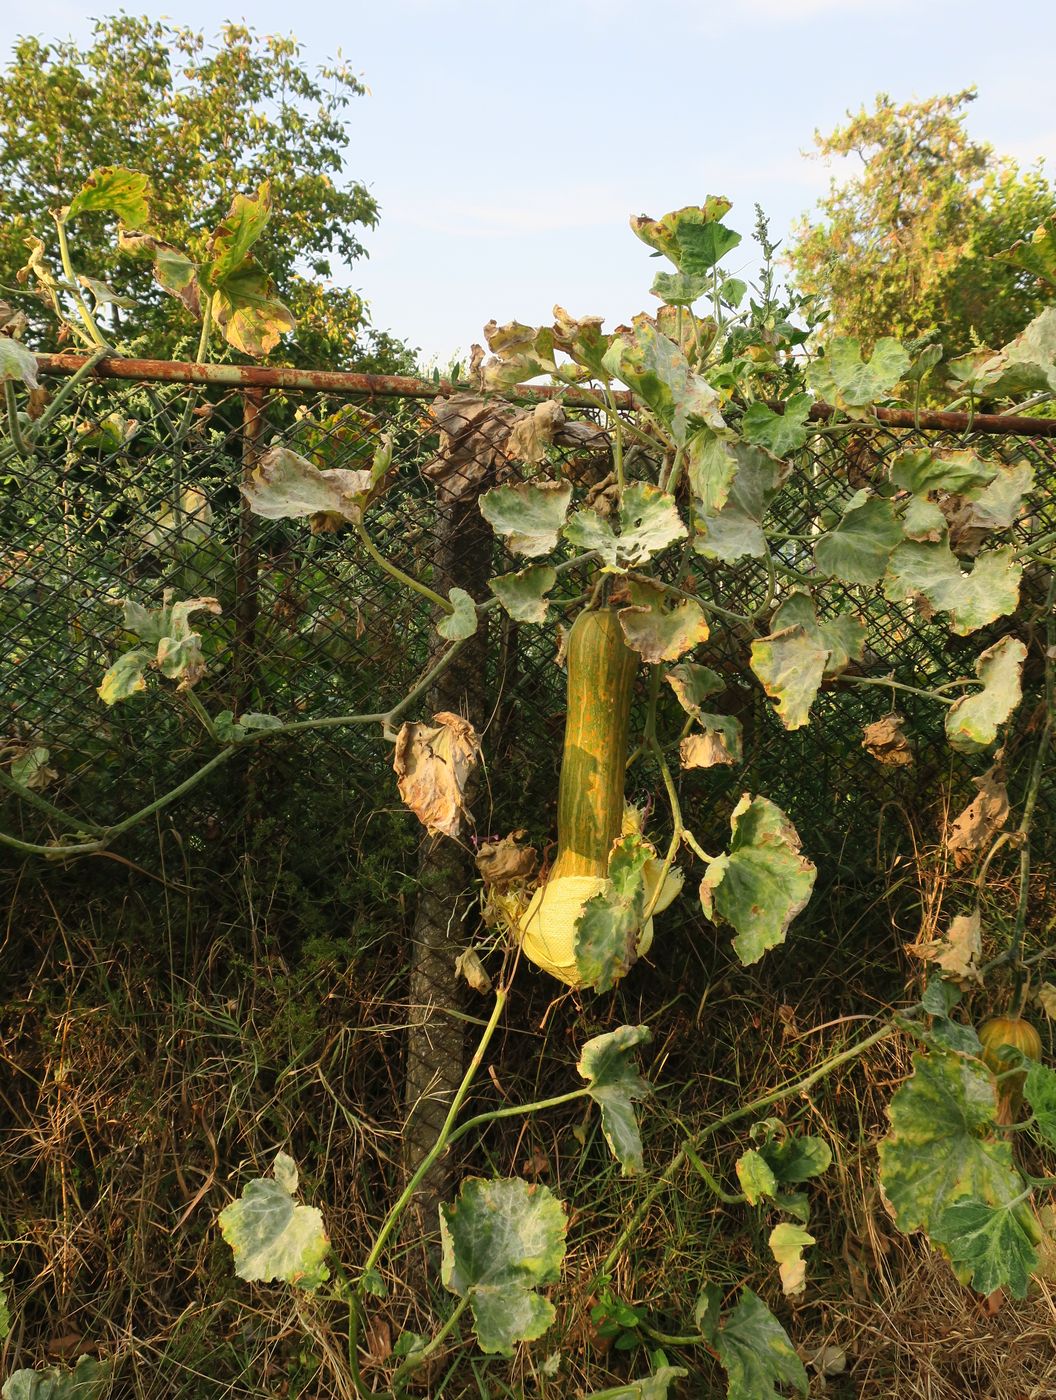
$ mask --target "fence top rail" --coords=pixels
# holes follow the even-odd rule
[[[235,364],[210,364],[114,357],[101,358],[90,373],[96,378],[242,388],[313,391],[361,397],[399,397],[421,399],[474,391],[472,385],[444,380],[432,381],[406,376]],[[1038,419],[1026,415],[913,410],[876,407],[873,421],[854,422],[856,431],[878,426],[959,433],[1002,434],[1031,437],[1056,437],[1056,419]],[[558,397],[568,403],[594,406],[594,399],[567,387],[530,385],[502,397],[518,401],[531,402]],[[76,354],[40,354],[37,358],[40,373],[63,376],[75,374],[83,368],[88,357]],[[837,411],[830,405],[817,401],[810,410],[811,420],[828,421]],[[625,392],[613,395],[619,407],[632,408],[632,397]],[[784,409],[781,401],[769,401],[775,412]]]

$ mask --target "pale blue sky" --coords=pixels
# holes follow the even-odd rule
[[[375,320],[445,362],[455,350],[466,350],[487,319],[543,321],[556,300],[576,315],[602,314],[615,323],[651,304],[647,290],[656,266],[626,226],[630,213],[659,213],[719,193],[735,200],[728,222],[746,234],[745,247],[730,255],[729,271],[752,270],[752,204],[759,200],[780,236],[826,187],[829,171],[806,156],[815,128],[827,130],[882,89],[899,101],[978,85],[969,129],[1026,165],[1041,156],[1056,176],[1056,107],[1053,103],[1056,5],[1042,0],[995,5],[971,0],[726,0],[538,0],[532,5],[476,0],[388,0],[217,5],[216,0],[129,1],[126,10],[162,15],[214,34],[221,18],[246,19],[262,32],[295,32],[313,63],[341,52],[372,91],[353,105],[347,169],[370,186],[381,207],[380,227],[365,239],[372,255],[343,276],[372,302]],[[85,38],[92,14],[106,13],[104,0],[39,0],[31,6],[5,6],[0,17],[0,49],[5,59],[18,32]]]

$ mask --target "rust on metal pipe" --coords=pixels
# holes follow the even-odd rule
[[[152,382],[165,382],[247,388],[313,391],[370,397],[403,397],[420,399],[473,391],[472,386],[443,380],[428,381],[406,376],[245,365],[220,365],[110,357],[101,360],[92,372],[96,377]],[[1010,434],[1019,436],[1056,437],[1056,419],[1041,419],[1018,415],[906,410],[880,407],[874,410],[874,420],[848,423],[859,430],[880,424],[891,428],[924,429],[957,433]],[[531,402],[554,398],[570,403],[596,406],[591,399],[572,388],[549,386],[522,386],[516,393],[502,396],[515,401]],[[85,363],[85,356],[71,354],[37,355],[40,373],[61,375],[74,374]],[[826,422],[837,412],[832,406],[821,402],[812,405],[810,418]],[[634,407],[630,394],[622,392],[614,396],[619,408]],[[767,402],[776,411],[783,411],[782,401]]]

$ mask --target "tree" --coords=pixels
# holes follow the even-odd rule
[[[1053,211],[1056,195],[1039,167],[1021,173],[1013,161],[996,156],[991,146],[974,141],[965,130],[965,108],[977,95],[973,89],[897,107],[886,94],[879,95],[872,113],[863,109],[829,135],[814,134],[820,156],[859,157],[861,168],[844,180],[831,180],[829,195],[818,203],[822,218],[801,220],[789,258],[800,291],[819,295],[830,311],[825,334],[858,336],[868,346],[884,334],[908,338],[937,333],[949,357],[968,351],[975,341],[997,347],[1009,342],[1045,305],[1044,289],[991,256],[1031,233]]]
[[[121,14],[96,21],[88,46],[22,37],[0,82],[0,276],[9,289],[27,256],[25,240],[48,224],[48,210],[66,204],[93,169],[119,165],[147,173],[157,195],[151,210],[153,230],[163,239],[199,252],[236,192],[252,193],[268,178],[277,215],[253,252],[298,320],[298,332],[277,352],[286,359],[335,367],[408,368],[412,357],[396,339],[370,329],[367,309],[354,291],[329,285],[335,262],[351,263],[365,254],[359,232],[377,224],[378,205],[363,184],[343,178],[348,106],[365,89],[344,62],[309,71],[294,37],[259,36],[243,25],[226,24],[213,45],[199,33],[161,21]],[[119,251],[108,218],[96,213],[77,220],[75,256],[78,267],[128,293],[138,303],[132,311],[111,308],[123,341],[155,354],[187,354],[197,334],[181,307],[152,281],[149,262]],[[47,323],[24,301],[38,337]]]

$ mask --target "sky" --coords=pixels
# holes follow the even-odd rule
[[[127,11],[161,16],[215,34],[222,19],[246,20],[262,33],[295,33],[311,66],[341,53],[370,90],[351,107],[347,172],[367,185],[380,205],[380,225],[364,237],[371,256],[336,274],[370,302],[374,322],[420,348],[423,360],[445,366],[477,340],[487,320],[544,322],[557,301],[577,316],[600,313],[612,325],[653,304],[647,290],[657,266],[626,225],[631,214],[658,214],[721,193],[735,204],[726,222],[746,236],[724,265],[729,275],[753,275],[753,205],[759,201],[782,239],[825,191],[834,172],[809,155],[815,130],[828,131],[883,90],[899,102],[978,86],[968,129],[1026,165],[1043,158],[1050,178],[1056,177],[1056,104],[1052,103],[1056,8],[1049,0],[1011,0],[999,9],[973,0],[655,0],[539,0],[523,6],[504,0],[302,0],[296,5],[258,0],[251,7],[200,0],[128,0]],[[102,0],[38,0],[31,6],[4,6],[0,19],[0,55],[5,66],[18,33],[86,39],[93,16],[117,11]]]

